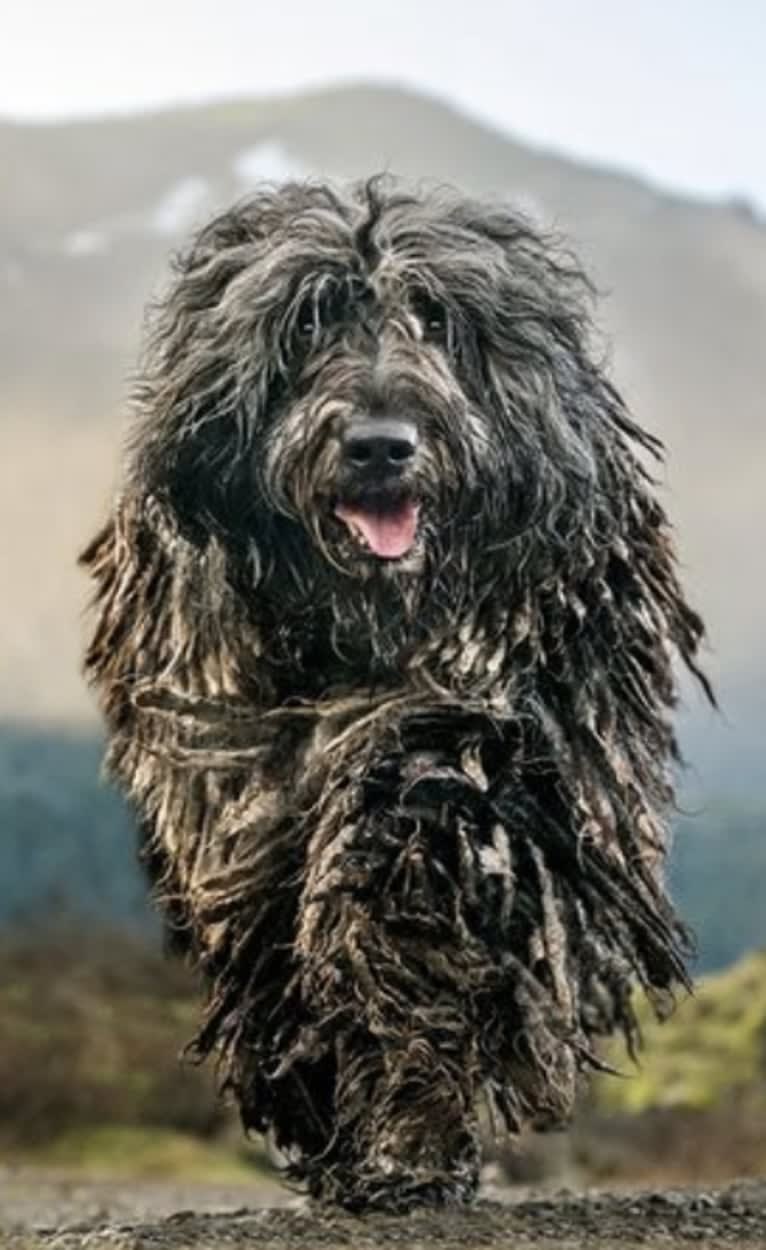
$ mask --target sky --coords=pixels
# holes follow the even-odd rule
[[[742,196],[766,211],[766,0],[373,0],[99,0],[0,0],[0,115],[28,119],[94,115],[184,101],[288,91],[329,82],[371,80],[398,82],[447,98],[468,113],[518,137],[592,161],[634,171],[668,187],[702,196]]]

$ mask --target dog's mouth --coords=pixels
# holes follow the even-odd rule
[[[413,548],[416,540],[420,507],[418,502],[410,497],[396,500],[375,500],[350,503],[338,502],[334,508],[335,516],[347,526],[353,538],[380,559],[392,560],[402,558]]]

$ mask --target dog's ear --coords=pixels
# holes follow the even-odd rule
[[[228,707],[230,716],[236,716],[236,706],[244,697],[257,705],[261,691],[257,659],[261,649],[256,626],[233,585],[228,564],[229,554],[213,534],[203,546],[186,539],[169,509],[152,496],[127,493],[117,500],[112,516],[81,555],[80,562],[94,580],[93,623],[85,656],[85,675],[97,694],[114,742],[124,741],[130,751],[152,726],[152,718],[164,715],[210,721],[216,708]]]
[[[118,498],[111,517],[80,555],[80,563],[94,580],[93,625],[85,656],[85,673],[96,690],[111,732],[127,731],[133,720],[132,697],[139,684],[172,667],[173,643],[174,570],[163,532],[165,525],[159,508],[130,496]]]
[[[233,583],[245,576],[251,592],[259,577],[258,552],[253,533],[240,543],[238,527],[254,507],[253,446],[259,407],[265,404],[274,357],[274,291],[263,287],[272,271],[274,249],[285,235],[289,218],[304,192],[298,186],[263,192],[210,222],[176,261],[166,296],[150,311],[146,346],[135,390],[135,410],[122,492],[110,519],[80,558],[96,584],[94,625],[85,660],[87,676],[99,692],[109,724],[120,729],[136,712],[136,694],[150,684],[173,686],[180,698],[233,697],[251,677],[238,672],[236,655],[257,655],[254,625]]]
[[[617,704],[626,706],[626,690],[647,691],[646,699],[671,706],[676,696],[669,652],[674,648],[711,698],[713,694],[695,659],[704,633],[700,617],[688,606],[680,583],[672,531],[656,492],[649,466],[663,455],[662,443],[634,420],[606,370],[593,325],[594,288],[575,259],[558,240],[545,237],[509,209],[497,208],[473,216],[471,227],[494,245],[490,286],[495,296],[486,322],[488,383],[496,401],[499,422],[512,457],[510,473],[526,472],[536,510],[529,532],[540,535],[542,553],[555,552],[564,597],[572,589],[591,610],[584,610],[576,635],[603,653],[603,670],[615,684]]]
[[[237,468],[242,466],[242,443],[259,397],[259,335],[262,331],[251,301],[231,300],[231,289],[252,266],[261,245],[258,236],[238,219],[212,223],[174,264],[174,273],[163,299],[149,312],[145,348],[134,393],[136,416],[131,438],[130,474],[149,494],[165,500],[186,532],[198,532],[206,514],[219,514]]]
[[[197,518],[206,513],[220,528],[232,528],[252,501],[253,449],[290,372],[289,345],[296,295],[317,261],[314,248],[296,243],[295,221],[308,210],[326,208],[327,189],[291,183],[277,190],[265,190],[211,221],[174,262],[172,278],[164,295],[149,312],[145,350],[135,390],[136,419],[132,441],[135,476],[155,496],[168,499],[183,526],[194,530]]]
[[[252,443],[279,380],[279,302],[274,296],[275,286],[288,281],[289,271],[279,260],[289,234],[286,226],[289,194],[268,190],[212,220],[175,260],[165,295],[148,310],[144,350],[134,390],[135,417],[131,439],[130,474],[149,493],[168,502],[185,533],[202,535],[209,520],[225,530],[241,515],[243,494],[252,486]]]

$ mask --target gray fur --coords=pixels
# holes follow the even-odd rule
[[[597,1039],[619,1028],[635,1044],[630,988],[638,980],[662,1007],[685,977],[686,935],[661,887],[677,749],[669,717],[676,701],[675,654],[694,671],[703,627],[679,588],[669,527],[644,464],[660,446],[634,422],[591,354],[587,284],[576,266],[510,211],[443,192],[417,196],[379,180],[343,192],[301,183],[262,193],[210,223],[179,260],[167,297],[153,313],[122,490],[109,521],[82,558],[97,584],[96,621],[85,664],[108,721],[110,771],[131,797],[142,821],[144,855],[168,921],[209,987],[197,1053],[214,1051],[248,1128],[270,1130],[313,1195],[358,1207],[471,1198],[478,1174],[478,1107],[483,1098],[507,1129],[563,1123],[571,1113],[580,1075],[598,1066]],[[364,553],[332,511],[344,474],[338,431],[345,419],[378,414],[405,417],[420,429],[418,456],[402,482],[421,504],[417,542],[400,561]]]

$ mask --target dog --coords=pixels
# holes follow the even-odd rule
[[[247,1129],[268,1132],[312,1197],[357,1210],[469,1201],[478,1187],[482,1109],[510,1133],[566,1123],[582,1080],[601,1065],[598,1040],[620,1029],[632,1049],[637,1037],[630,990],[638,982],[662,1010],[686,979],[690,941],[661,884],[678,749],[672,725],[678,656],[713,697],[697,660],[704,626],[680,588],[671,533],[648,467],[662,447],[634,421],[593,353],[590,286],[575,260],[510,209],[443,190],[422,192],[379,178],[344,189],[301,181],[263,190],[206,225],[177,261],[167,294],[150,316],[121,488],[108,521],[81,557],[95,584],[94,624],[84,666],[106,716],[109,773],[129,796],[139,816],[142,854],[174,942],[202,974],[208,997],[194,1052],[215,1055]]]

